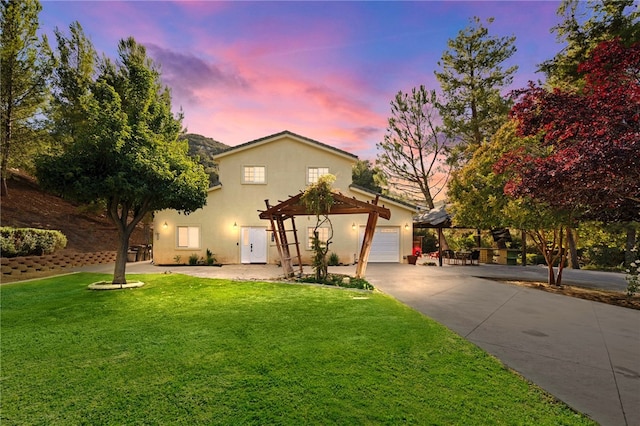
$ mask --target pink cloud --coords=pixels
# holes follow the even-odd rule
[[[191,132],[202,133],[228,144],[234,145],[287,129],[356,153],[375,144],[365,139],[384,129],[387,117],[376,110],[377,104],[365,88],[368,84],[353,73],[336,71],[336,62],[343,60],[330,46],[341,44],[340,38],[322,29],[314,35],[312,29],[303,41],[296,38],[284,44],[281,36],[267,39],[256,38],[242,39],[224,47],[216,42],[202,42],[192,49],[202,56],[189,58],[163,51],[161,57],[174,58],[169,63],[171,68],[176,70],[167,81],[175,81],[175,87],[187,86],[179,91],[175,90],[174,105],[183,104],[185,114],[185,123]],[[196,102],[200,106],[207,105],[208,111],[188,108],[188,102]],[[195,68],[185,74],[178,70],[191,66]],[[323,62],[323,67],[317,68],[317,62]],[[163,60],[163,71],[168,68]],[[318,50],[323,53],[317,58]],[[234,72],[225,74],[226,69]],[[258,135],[254,129],[261,129]]]

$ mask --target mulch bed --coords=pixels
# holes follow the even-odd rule
[[[509,280],[499,280],[509,284],[538,289],[547,292],[569,296],[608,304],[633,309],[640,310],[640,294],[637,294],[632,297],[627,297],[626,293],[608,291],[565,285],[559,287],[555,286],[551,286],[546,283],[540,282],[519,281]]]

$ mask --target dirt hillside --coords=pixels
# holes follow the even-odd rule
[[[23,227],[58,230],[66,236],[68,241],[65,252],[84,252],[112,251],[117,249],[117,231],[104,212],[92,212],[83,207],[42,191],[38,187],[34,179],[23,175],[16,175],[8,183],[9,195],[1,197],[0,212],[0,222],[2,226]],[[146,243],[141,225],[132,236],[130,244],[134,245]]]

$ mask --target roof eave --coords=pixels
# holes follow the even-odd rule
[[[232,147],[213,156],[214,161],[226,156],[231,155],[272,142],[286,136],[319,149],[329,152],[333,154],[337,154],[349,160],[354,161],[358,160],[357,156],[348,152],[309,138],[299,135],[286,130],[281,132],[261,138]]]

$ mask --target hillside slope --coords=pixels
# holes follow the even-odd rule
[[[9,181],[9,196],[2,196],[0,203],[0,225],[5,226],[59,230],[67,237],[68,243],[65,251],[84,253],[102,251],[113,251],[117,249],[118,241],[117,231],[107,216],[105,212],[93,212],[82,206],[65,200],[40,190],[35,180],[29,176],[16,173]],[[211,138],[196,134],[186,134],[181,137],[189,141],[189,155],[198,157],[209,175],[211,184],[217,182],[217,167],[211,156],[230,147]],[[143,226],[139,225],[130,240],[130,245],[146,244],[148,240],[144,237]]]
[[[71,203],[53,195],[43,192],[32,178],[22,175],[15,175],[8,183],[9,189],[9,196],[2,196],[0,203],[0,222],[1,226],[24,227],[59,230],[67,237],[68,243],[65,251],[72,252],[87,252],[112,251],[117,249],[118,241],[117,231],[104,212],[98,213],[87,211],[77,204]],[[145,244],[141,225],[130,239],[130,245]]]
[[[189,148],[189,155],[192,157],[197,157],[199,162],[204,166],[205,171],[209,176],[209,185],[213,186],[219,183],[218,174],[218,169],[217,165],[213,159],[213,156],[229,148],[229,146],[210,138],[198,134],[188,133],[179,138],[188,140]]]

